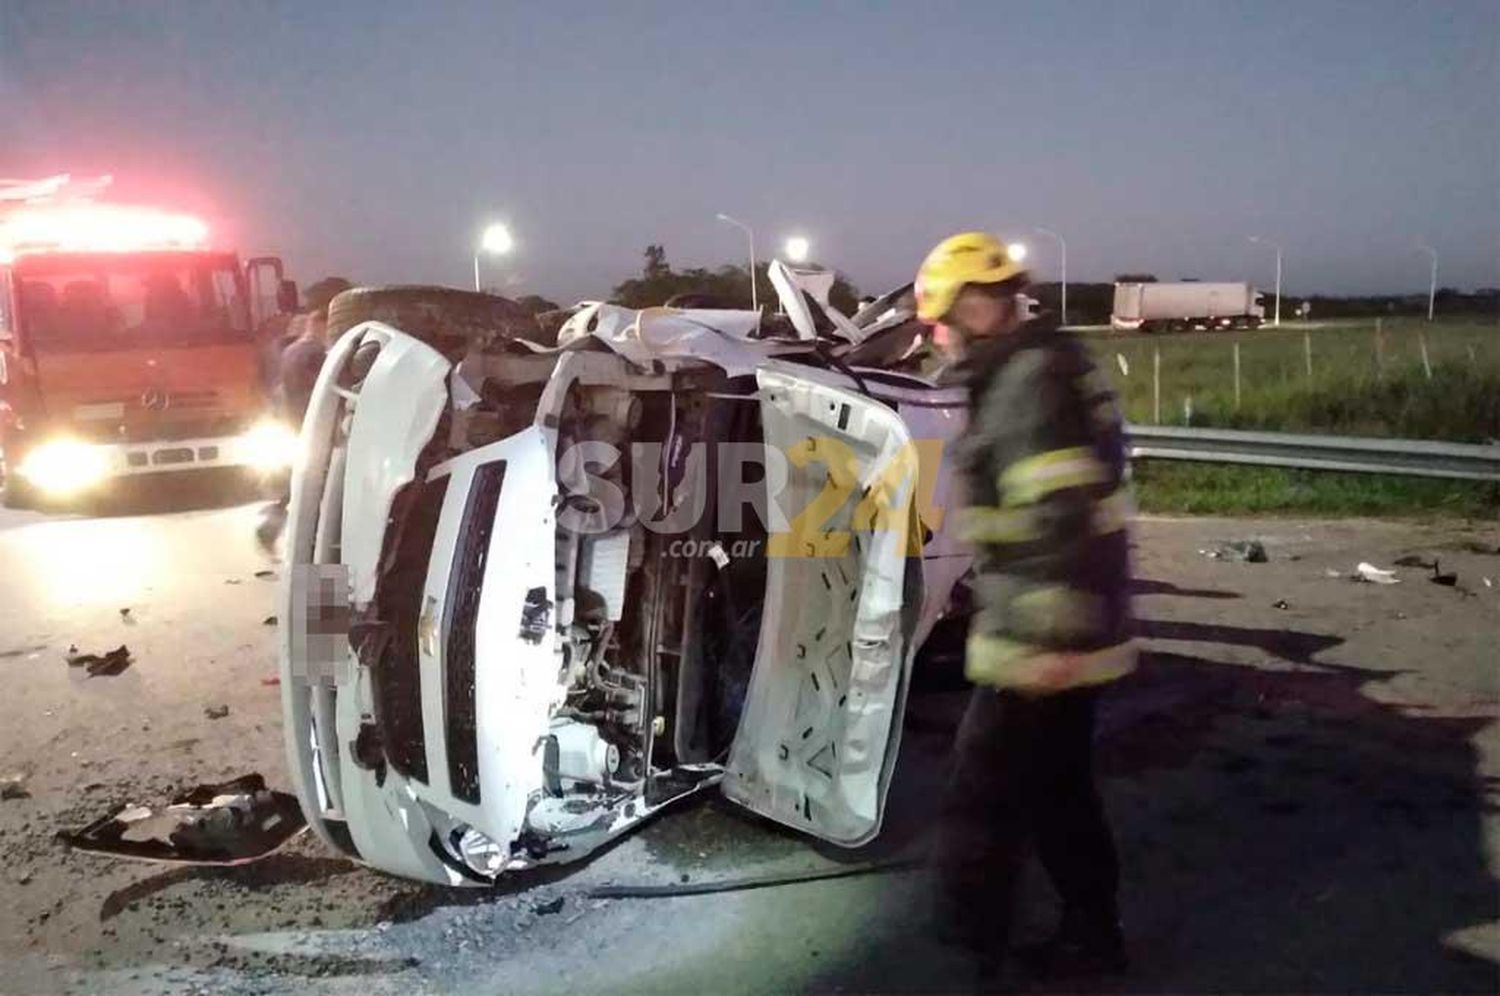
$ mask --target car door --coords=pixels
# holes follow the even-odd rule
[[[846,389],[833,376],[773,363],[757,372],[765,445],[785,456],[786,485],[769,498],[782,517],[768,524],[766,591],[756,659],[723,784],[726,797],[770,819],[844,846],[859,846],[878,835],[886,794],[897,753],[922,587],[921,542],[915,515],[919,458],[907,428],[895,411],[869,396]]]

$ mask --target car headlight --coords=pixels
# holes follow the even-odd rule
[[[49,441],[29,450],[17,468],[18,474],[30,484],[46,494],[65,495],[85,490],[109,475],[111,463],[109,455],[104,448],[77,440],[64,438]]]
[[[292,464],[298,451],[298,435],[291,427],[277,420],[266,419],[259,422],[236,439],[233,448],[235,461],[266,472],[284,469]]]

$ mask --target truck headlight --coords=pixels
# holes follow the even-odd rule
[[[293,463],[298,449],[298,434],[285,423],[272,419],[264,419],[253,426],[234,441],[233,452],[235,461],[259,471],[268,472],[285,469]]]
[[[18,474],[38,490],[51,495],[62,496],[86,490],[109,475],[111,463],[108,452],[104,448],[73,439],[61,438],[48,441],[30,450],[24,457],[17,468]]]

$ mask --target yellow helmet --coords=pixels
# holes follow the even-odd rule
[[[933,248],[920,266],[915,282],[918,318],[927,323],[937,323],[949,312],[963,287],[972,283],[998,283],[1024,275],[1026,271],[1019,263],[1011,258],[1005,245],[989,234],[980,232],[966,232],[949,237]]]

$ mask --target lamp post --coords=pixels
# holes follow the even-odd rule
[[[800,264],[806,262],[810,254],[810,242],[806,237],[794,236],[786,239],[784,246],[784,255],[790,262]]]
[[[1432,322],[1434,318],[1435,295],[1437,279],[1438,258],[1436,250],[1423,242],[1419,242],[1416,248],[1430,257],[1430,275],[1429,296],[1427,314],[1427,321]]]
[[[508,254],[514,248],[514,241],[507,227],[499,222],[487,226],[482,232],[478,250],[473,257],[474,288],[476,292],[481,291],[480,260],[481,254],[500,255]]]
[[[753,229],[748,225],[724,213],[717,213],[717,219],[741,229],[746,235],[749,248],[750,280],[753,310],[759,311],[756,283],[756,261]]]
[[[1028,248],[1024,243],[1016,242],[1007,243],[1006,250],[1008,255],[1012,261],[1019,263],[1024,261],[1028,253]]]
[[[1058,233],[1047,228],[1038,226],[1034,230],[1038,233],[1055,239],[1059,245],[1061,274],[1060,287],[1061,300],[1060,309],[1060,325],[1067,326],[1067,251],[1065,239]]]
[[[1249,242],[1268,245],[1274,249],[1276,262],[1275,291],[1273,326],[1280,326],[1280,312],[1282,277],[1282,247],[1278,243],[1259,236],[1249,236]]]

